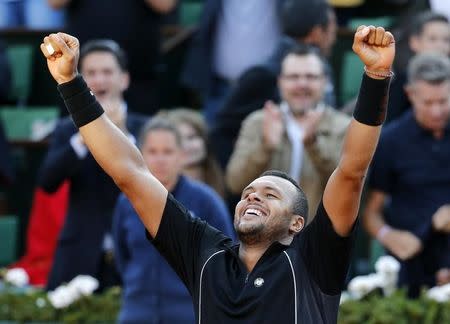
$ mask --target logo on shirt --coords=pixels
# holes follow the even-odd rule
[[[256,278],[254,281],[254,286],[257,288],[261,287],[264,283],[264,279],[262,278]]]

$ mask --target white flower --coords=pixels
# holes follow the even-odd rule
[[[356,299],[360,299],[369,293],[377,288],[382,287],[381,276],[377,274],[370,274],[366,276],[357,276],[351,280],[348,286],[348,290]]]
[[[387,256],[382,256],[377,260],[375,264],[375,268],[377,273],[390,274],[394,274],[392,273],[398,274],[398,273],[400,269],[400,264],[394,257],[386,255]]]
[[[4,278],[5,281],[10,283],[18,287],[22,287],[27,285],[29,282],[29,277],[26,271],[22,268],[13,268],[8,270]]]
[[[393,293],[396,288],[398,279],[398,273],[400,269],[400,264],[394,257],[390,256],[381,256],[375,264],[375,268],[377,273],[381,278],[381,283],[384,295],[387,296]]]
[[[450,301],[450,284],[445,284],[447,285],[433,287],[427,291],[427,297],[436,301],[442,303]]]
[[[99,284],[98,280],[97,279],[87,275],[79,275],[73,279],[69,282],[68,286],[71,287],[77,291],[80,295],[84,295],[85,296],[90,295],[98,288]]]
[[[49,291],[47,295],[49,300],[53,307],[58,308],[63,308],[68,306],[75,301],[78,297],[78,293],[72,288],[68,288],[67,286],[63,285],[58,287],[53,291]]]
[[[79,275],[73,279],[66,285],[62,285],[58,287],[53,291],[48,292],[47,296],[51,304],[56,308],[61,308],[66,307],[77,300],[83,295],[86,296],[91,294],[97,289],[99,284],[97,279],[90,276],[84,275]]]

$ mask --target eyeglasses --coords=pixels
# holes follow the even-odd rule
[[[307,80],[305,81],[312,82],[317,81],[323,78],[323,74],[315,74],[311,73],[301,74],[297,74],[293,73],[295,74],[281,74],[282,78],[288,81],[296,81],[302,79]]]

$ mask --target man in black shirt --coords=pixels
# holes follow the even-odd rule
[[[336,323],[340,293],[348,267],[349,257],[365,174],[375,150],[386,111],[387,96],[395,50],[393,35],[382,28],[360,26],[355,34],[353,48],[366,66],[356,108],[344,142],[341,161],[327,183],[316,217],[303,232],[307,211],[307,204],[304,194],[295,182],[277,170],[264,174],[244,189],[241,200],[236,207],[234,224],[241,244],[235,244],[219,231],[191,215],[177,202],[148,170],[139,152],[109,120],[76,69],[79,45],[76,38],[60,33],[45,37],[41,49],[47,60],[50,72],[59,85],[59,90],[73,119],[91,152],[101,166],[114,180],[131,201],[155,245],[184,282],[192,295],[198,323]],[[47,50],[51,47],[55,50],[52,54]]]

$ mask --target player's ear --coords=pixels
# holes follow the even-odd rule
[[[291,233],[295,235],[299,233],[304,228],[305,224],[305,220],[303,216],[297,215],[293,215],[292,218],[289,230],[290,232]]]

